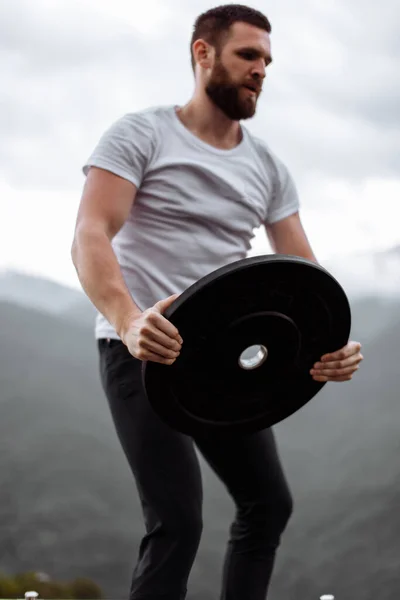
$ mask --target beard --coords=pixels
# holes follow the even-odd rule
[[[235,84],[230,77],[228,72],[219,60],[215,65],[211,78],[205,89],[208,96],[215,105],[231,120],[236,121],[252,118],[256,111],[256,102],[250,97],[245,97],[241,96],[242,84]]]

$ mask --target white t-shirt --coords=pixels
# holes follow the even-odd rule
[[[293,181],[284,164],[272,154],[267,145],[242,126],[243,138],[238,146],[230,150],[218,149],[202,141],[184,126],[177,115],[175,106],[163,106],[125,115],[114,123],[103,135],[83,169],[85,176],[91,166],[102,168],[130,181],[139,189],[127,220],[112,242],[125,282],[135,302],[142,311],[174,293],[181,293],[202,277],[221,267],[246,257],[256,228],[285,218],[299,210],[299,200]],[[95,338],[108,337],[118,339],[117,333],[102,315],[98,314],[96,320]]]

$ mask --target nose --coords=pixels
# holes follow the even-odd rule
[[[264,59],[260,58],[254,65],[252,71],[252,77],[256,80],[263,80],[266,76],[266,65]]]

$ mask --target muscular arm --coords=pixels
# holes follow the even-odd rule
[[[267,236],[275,253],[292,255],[302,257],[310,260],[316,263],[318,262],[313,252],[302,225],[299,213],[296,213],[271,225],[266,225]],[[364,359],[361,353],[361,345],[359,342],[349,341],[344,347],[336,351],[321,357],[320,361],[316,362],[311,370],[311,374],[314,380],[320,382],[326,382],[330,381],[343,382],[351,380],[354,374],[358,370],[360,362]]]
[[[116,257],[111,244],[112,239],[124,224],[136,195],[137,189],[133,184],[105,170],[92,167],[88,173],[79,208],[71,252],[72,260],[84,291],[96,307],[114,327],[121,338],[134,318],[142,313],[134,302],[125,283]]]
[[[272,248],[275,253],[291,255],[302,257],[308,259],[317,263],[318,262],[314,254],[302,225],[299,213],[298,212],[275,223],[266,225],[266,232]]]

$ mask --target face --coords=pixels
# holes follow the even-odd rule
[[[219,55],[216,55],[205,89],[208,96],[213,102],[229,119],[237,121],[253,117],[256,111],[257,102],[260,95],[267,67],[272,61],[270,50],[270,40],[267,32],[245,23],[235,23],[232,27],[228,38]]]

